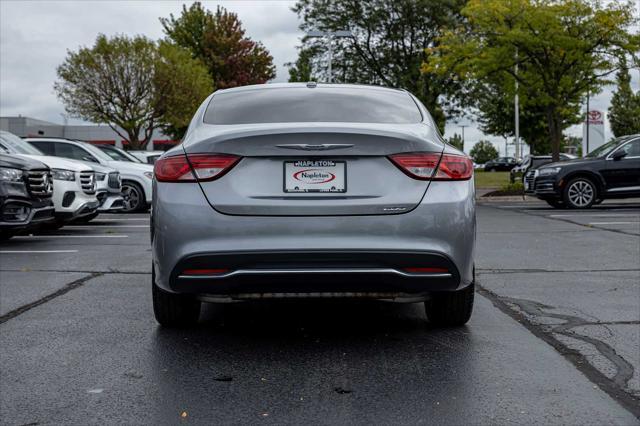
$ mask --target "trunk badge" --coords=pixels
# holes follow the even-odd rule
[[[352,144],[281,144],[275,146],[279,148],[301,150],[313,151],[318,150],[328,150],[349,148],[355,146]]]

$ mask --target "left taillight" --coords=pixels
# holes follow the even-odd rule
[[[158,182],[185,182],[208,181],[218,179],[226,173],[239,161],[241,157],[225,154],[193,154],[187,155],[180,155],[162,158],[156,161],[154,168],[154,174]]]
[[[406,174],[415,179],[426,180],[469,180],[473,175],[473,163],[469,157],[449,154],[429,153],[402,153],[389,156],[390,160]]]

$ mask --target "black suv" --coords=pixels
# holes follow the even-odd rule
[[[535,170],[529,171],[525,177],[525,193],[534,195],[557,208],[564,207],[580,209],[588,208],[606,199],[640,197],[640,135],[620,137],[599,147],[584,158],[547,164]]]
[[[484,166],[484,170],[489,172],[494,171],[509,171],[514,168],[517,164],[516,158],[510,157],[501,157],[496,159],[488,161]]]
[[[53,220],[54,209],[52,201],[52,179],[49,167],[38,161],[22,157],[0,154],[0,239],[7,239],[19,232]]]
[[[510,171],[510,183],[521,182],[528,171],[536,169],[543,165],[553,162],[551,155],[527,155],[521,163],[520,163]],[[577,158],[576,156],[564,153],[560,153],[560,162]]]

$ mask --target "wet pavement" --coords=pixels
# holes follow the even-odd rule
[[[158,424],[267,423],[272,424],[333,423],[554,424],[640,424],[639,380],[640,356],[640,205],[606,203],[587,213],[552,209],[538,202],[480,203],[478,211],[478,292],[473,316],[466,328],[438,329],[428,325],[421,305],[327,301],[313,302],[207,305],[198,326],[190,330],[161,330],[153,319],[150,296],[150,253],[147,215],[103,215],[87,226],[66,227],[52,235],[16,238],[0,246],[0,424]]]

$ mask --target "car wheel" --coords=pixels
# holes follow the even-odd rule
[[[201,302],[191,296],[186,295],[169,293],[159,288],[155,283],[155,270],[152,268],[152,286],[153,308],[155,317],[158,323],[166,327],[184,327],[196,324],[199,318],[201,307]]]
[[[433,293],[431,299],[425,302],[425,309],[427,317],[431,323],[442,326],[461,326],[468,322],[471,316],[473,308],[475,285],[472,284],[463,289],[455,291]]]
[[[547,199],[546,201],[549,206],[556,208],[564,208],[565,206],[564,202],[561,200],[552,199],[552,200]]]
[[[8,240],[13,237],[14,234],[10,232],[6,231],[0,231],[0,241],[4,241]]]
[[[578,177],[570,181],[565,188],[564,193],[563,200],[567,207],[575,209],[584,209],[589,208],[593,205],[597,198],[597,189],[594,183],[587,178]]]
[[[142,211],[146,205],[144,193],[141,187],[136,183],[127,181],[122,183],[122,190],[121,190],[124,201],[124,207],[122,211],[129,213],[135,212]]]

